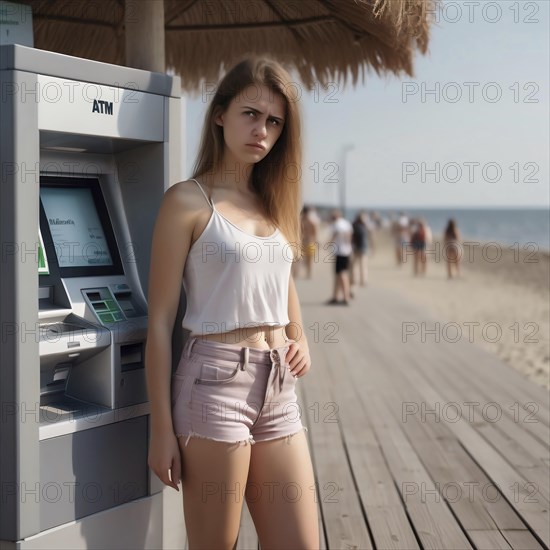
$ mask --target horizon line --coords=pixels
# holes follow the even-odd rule
[[[432,205],[428,206],[382,205],[370,205],[366,206],[346,206],[345,210],[356,210],[360,209],[371,210],[375,209],[388,210],[454,210],[452,209],[461,210],[548,210],[550,216],[550,206],[530,205],[519,206],[501,205],[494,206],[484,205],[480,206],[458,205]],[[339,205],[317,203],[309,201],[303,201],[303,205],[327,208],[340,209],[343,207]]]

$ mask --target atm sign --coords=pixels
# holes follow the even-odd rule
[[[100,113],[104,114],[113,115],[113,102],[111,102],[100,100],[94,100],[92,110],[93,113]]]

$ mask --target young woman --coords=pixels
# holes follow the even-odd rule
[[[353,228],[352,241],[352,264],[350,270],[350,286],[352,290],[356,283],[355,272],[358,266],[359,272],[359,286],[366,286],[368,273],[368,251],[369,245],[372,246],[372,235],[367,223],[366,216],[366,212],[360,210],[352,223]]]
[[[456,277],[460,277],[461,241],[461,237],[456,225],[455,219],[450,218],[444,232],[444,257],[446,262],[448,279],[453,279],[453,266],[456,268]]]
[[[153,235],[148,301],[149,323],[146,356],[147,385],[151,406],[151,436],[148,465],[164,483],[177,490],[181,478],[185,521],[190,550],[201,548],[233,549],[237,541],[242,508],[245,498],[263,548],[318,549],[318,521],[313,470],[295,389],[299,380],[310,371],[311,360],[291,271],[295,248],[291,243],[300,243],[300,177],[301,156],[300,115],[288,74],[276,61],[254,58],[238,63],[221,81],[206,114],[202,139],[192,178],[168,188],[161,205]],[[171,337],[182,285],[182,277],[188,303],[182,326],[191,331],[175,373],[171,376]]]
[[[426,264],[427,256],[426,258],[427,235],[426,226],[424,220],[420,219],[416,221],[411,237],[411,244],[413,251],[413,273],[415,276],[419,274],[425,275],[426,271]]]

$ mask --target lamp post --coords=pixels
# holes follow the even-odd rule
[[[350,144],[347,144],[343,146],[341,153],[342,163],[341,171],[342,173],[342,179],[340,187],[340,208],[342,212],[343,217],[346,218],[346,181],[347,177],[346,170],[346,153],[354,149],[354,145]]]

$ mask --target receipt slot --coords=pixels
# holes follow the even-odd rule
[[[144,364],[147,324],[146,297],[153,225],[166,188],[180,180],[181,105],[180,78],[85,60],[17,45],[0,46],[1,136],[1,270],[0,463],[0,540],[3,548],[162,548],[162,485],[147,467],[149,423]]]

